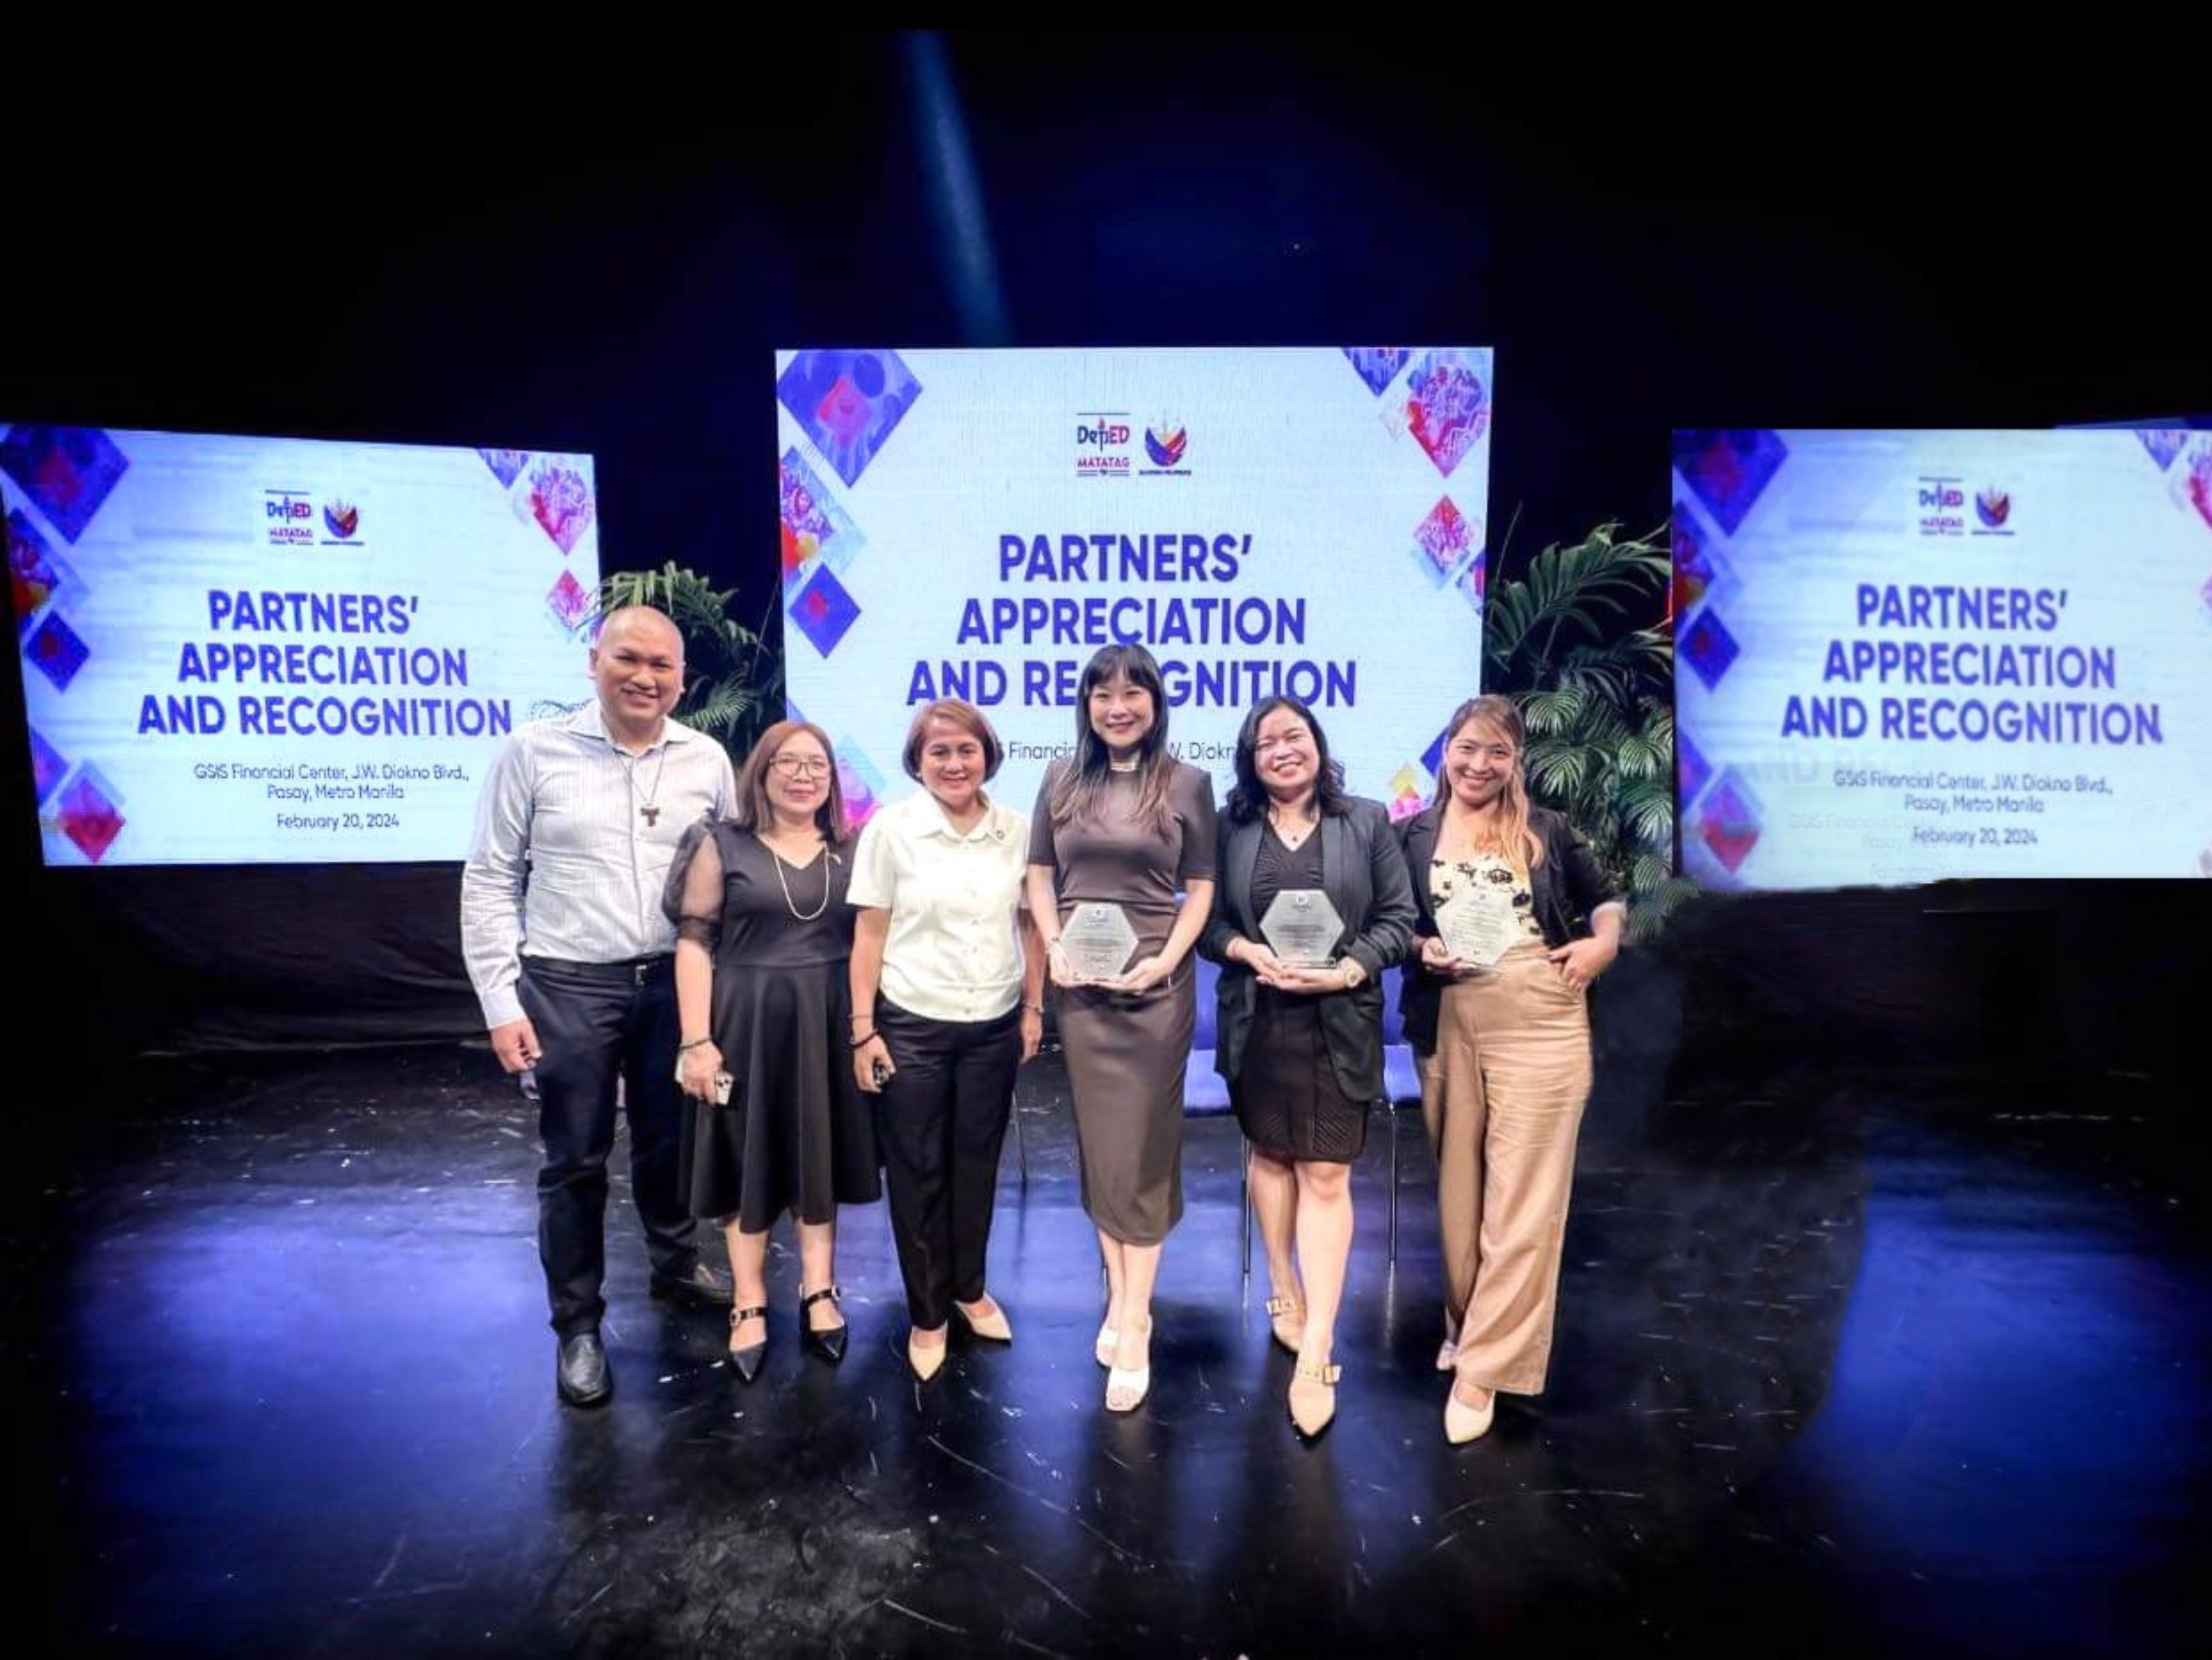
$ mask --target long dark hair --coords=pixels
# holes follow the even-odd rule
[[[1260,726],[1270,714],[1288,709],[1308,727],[1316,746],[1318,763],[1314,797],[1317,815],[1342,815],[1348,806],[1342,765],[1331,757],[1325,733],[1309,706],[1297,697],[1279,694],[1265,696],[1249,711],[1236,740],[1233,764],[1236,781],[1225,800],[1224,813],[1232,823],[1249,824],[1264,815],[1271,799],[1257,775],[1256,750]]]
[[[1101,648],[1089,661],[1080,678],[1076,708],[1077,740],[1075,757],[1060,775],[1049,803],[1049,814],[1054,825],[1065,824],[1088,811],[1105,789],[1109,774],[1109,752],[1104,740],[1091,728],[1088,704],[1093,690],[1119,675],[1149,694],[1154,707],[1154,723],[1139,744],[1137,773],[1139,792],[1135,817],[1164,828],[1169,816],[1168,789],[1176,764],[1168,751],[1169,709],[1161,672],[1151,654],[1141,644],[1122,643]]]

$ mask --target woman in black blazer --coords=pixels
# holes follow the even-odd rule
[[[1403,857],[1382,805],[1344,794],[1342,774],[1310,708],[1294,697],[1268,696],[1251,709],[1237,740],[1236,782],[1219,824],[1218,902],[1199,949],[1224,967],[1218,982],[1216,1061],[1252,1150],[1251,1188],[1274,1291],[1267,1304],[1276,1340],[1297,1356],[1288,1408],[1301,1434],[1318,1435],[1335,1413],[1333,1333],[1354,1228],[1348,1168],[1364,1146],[1367,1107],[1382,1094],[1382,973],[1408,950],[1417,910]],[[1342,924],[1316,963],[1284,962],[1268,945],[1264,920],[1280,895],[1286,909],[1310,908],[1319,892]]]
[[[1583,838],[1562,816],[1530,802],[1522,769],[1526,732],[1511,700],[1491,695],[1463,703],[1449,721],[1435,804],[1397,827],[1419,907],[1415,946],[1405,969],[1401,1006],[1407,1037],[1421,1059],[1425,1117],[1437,1158],[1439,1219],[1447,1310],[1438,1368],[1456,1374],[1444,1416],[1448,1439],[1462,1444],[1489,1431],[1497,1393],[1537,1395],[1547,1379],[1577,1132],[1592,1079],[1586,989],[1615,959],[1626,910]],[[1445,936],[1482,955],[1462,960]]]

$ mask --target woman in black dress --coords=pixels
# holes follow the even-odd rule
[[[1220,903],[1200,945],[1224,969],[1217,982],[1217,1062],[1252,1151],[1250,1185],[1274,1291],[1267,1304],[1277,1341],[1297,1356],[1287,1404],[1297,1429],[1317,1436],[1335,1414],[1333,1334],[1354,1230],[1348,1170],[1364,1146],[1368,1106],[1382,1094],[1382,973],[1407,952],[1417,909],[1401,851],[1381,804],[1348,795],[1318,721],[1300,700],[1273,696],[1255,705],[1242,727],[1233,757],[1237,780],[1220,823]],[[1285,961],[1268,942],[1271,907],[1285,914],[1334,912],[1338,927],[1307,939],[1308,954]],[[1291,935],[1278,921],[1273,932],[1288,950]]]
[[[732,1366],[747,1383],[758,1373],[766,1344],[765,1258],[769,1231],[780,1213],[792,1212],[800,1243],[802,1341],[832,1364],[843,1357],[846,1333],[833,1272],[836,1207],[874,1201],[881,1193],[871,1118],[848,1063],[848,965],[855,915],[847,903],[850,842],[833,754],[826,736],[812,725],[785,721],[765,732],[738,775],[736,814],[688,831],[670,873],[663,904],[678,927],[676,982],[682,1034],[678,1066],[691,1120],[682,1148],[680,1182],[694,1213],[725,1225],[735,1284],[730,1347]]]

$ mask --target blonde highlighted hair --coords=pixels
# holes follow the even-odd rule
[[[1514,762],[1489,821],[1494,833],[1484,848],[1533,871],[1543,863],[1543,843],[1530,824],[1531,807],[1521,765],[1526,739],[1525,726],[1519,709],[1509,697],[1493,694],[1474,697],[1460,705],[1449,721],[1444,742],[1445,764],[1439,767],[1435,804],[1448,805],[1452,796],[1448,765],[1449,747],[1468,725],[1490,728],[1511,745]]]

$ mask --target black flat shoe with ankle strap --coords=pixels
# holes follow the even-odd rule
[[[761,1340],[743,1348],[731,1348],[728,1357],[732,1370],[746,1383],[753,1382],[761,1370],[765,1357],[766,1340],[764,1334]],[[733,1334],[745,1321],[756,1319],[765,1321],[769,1310],[765,1305],[749,1307],[732,1307],[730,1316],[730,1324]]]
[[[810,1352],[832,1365],[841,1362],[846,1352],[848,1331],[844,1323],[826,1329],[817,1329],[812,1326],[809,1311],[816,1303],[827,1299],[835,1306],[842,1305],[842,1288],[834,1285],[803,1296],[800,1306],[803,1346]]]

